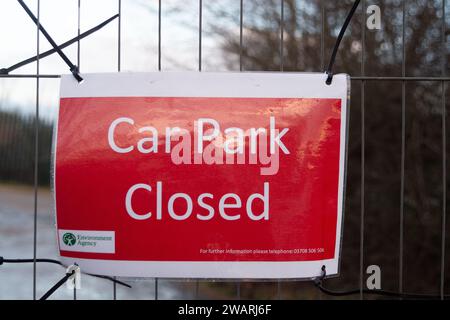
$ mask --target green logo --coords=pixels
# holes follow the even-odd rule
[[[76,236],[74,234],[70,233],[65,233],[63,236],[63,241],[65,245],[71,246],[75,245],[76,241]]]

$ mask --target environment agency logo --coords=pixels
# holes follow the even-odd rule
[[[63,236],[63,241],[65,245],[71,246],[75,245],[76,241],[76,238],[74,234],[72,233],[65,233]]]
[[[115,231],[84,230],[64,229],[59,229],[58,233],[60,249],[67,251],[85,252],[102,253],[115,253]]]

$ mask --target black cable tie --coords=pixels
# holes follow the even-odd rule
[[[332,83],[333,74],[330,70],[330,72],[327,72],[327,75],[326,84],[329,85]]]
[[[82,82],[83,80],[84,79],[80,76],[78,67],[74,65],[70,70],[75,78],[78,82]]]
[[[69,66],[70,70],[79,83],[80,82],[84,79],[79,75],[78,69],[62,51],[57,45],[55,42],[42,25],[27,6],[26,5],[23,0],[17,0],[26,12],[30,18],[31,18],[38,28],[53,47],[60,56],[66,63]]]
[[[0,257],[0,265],[2,265],[4,261],[4,259],[1,255]]]
[[[316,286],[320,286],[322,283],[322,282],[326,275],[326,267],[324,264],[321,268],[321,272],[320,276],[316,277],[314,280],[314,282]]]
[[[75,270],[72,270],[72,272],[68,273],[51,288],[38,300],[45,300],[49,297],[59,288],[73,275],[75,274]]]
[[[332,71],[334,63],[340,43],[351,20],[360,2],[360,0],[355,0],[355,1],[342,26],[335,44],[333,50],[326,72],[327,75],[326,84],[329,85],[332,83],[333,73]]]
[[[67,47],[88,36],[99,30],[108,24],[119,16],[118,13],[104,21],[98,25],[65,42],[57,47],[61,50]],[[24,60],[13,65],[7,68],[0,68],[0,74],[8,74],[12,71],[33,62],[37,60],[38,58],[41,59],[51,55],[58,51],[54,48],[49,50],[32,57]]]

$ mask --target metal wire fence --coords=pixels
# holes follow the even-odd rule
[[[439,295],[443,300],[445,291],[446,247],[446,213],[447,209],[446,200],[447,189],[446,164],[447,160],[446,153],[447,142],[446,137],[446,87],[450,77],[446,75],[447,65],[446,0],[441,0],[440,15],[442,20],[440,33],[441,43],[441,73],[428,76],[408,76],[406,70],[406,29],[408,0],[403,0],[401,6],[402,35],[401,76],[379,76],[367,75],[366,68],[366,28],[365,23],[367,16],[366,12],[368,0],[363,0],[354,20],[358,20],[361,26],[361,48],[360,75],[351,76],[352,84],[358,84],[359,92],[352,92],[360,97],[360,160],[360,189],[359,252],[359,298],[364,299],[365,284],[364,280],[365,274],[366,225],[365,221],[366,211],[366,135],[371,133],[366,131],[366,91],[368,83],[393,83],[401,85],[401,147],[398,151],[400,155],[400,199],[398,217],[399,221],[398,230],[398,292],[404,293],[404,281],[405,264],[404,260],[405,228],[405,174],[407,130],[407,84],[421,82],[439,83],[440,87],[441,143],[442,152],[441,163],[441,174],[442,184],[440,246],[440,266]],[[34,156],[34,176],[33,259],[37,259],[37,238],[39,233],[37,221],[37,212],[39,177],[39,155],[43,152],[40,138],[42,129],[38,126],[40,115],[40,82],[44,79],[56,79],[61,76],[57,74],[41,74],[39,60],[41,35],[37,27],[36,34],[37,60],[35,73],[25,74],[1,74],[0,78],[35,78],[36,92],[35,105]],[[286,0],[278,0],[281,20],[280,30],[278,30],[279,42],[279,72],[285,71],[285,10]],[[325,44],[326,12],[326,0],[320,0],[320,59],[321,71],[324,70],[328,54]],[[239,0],[239,70],[245,72],[244,57],[244,46],[245,19],[244,10],[247,0]],[[202,71],[204,23],[203,16],[204,0],[198,0],[198,71]],[[117,66],[116,71],[121,72],[122,32],[122,25],[127,23],[122,14],[122,0],[117,0],[118,25],[117,30]],[[162,71],[162,11],[164,4],[162,0],[158,0],[158,28],[152,32],[157,33],[157,70]],[[83,0],[78,0],[77,24],[78,36],[81,31],[80,23],[82,14]],[[37,298],[36,281],[37,277],[36,260],[33,265],[33,299]],[[282,298],[284,282],[278,281],[276,288],[276,298]],[[82,74],[82,62],[80,57],[81,41],[77,42],[77,64]],[[159,279],[154,279],[154,298],[159,299]],[[40,0],[36,0],[35,12],[39,23],[41,15]],[[241,282],[236,282],[235,297],[241,299]],[[112,299],[118,298],[116,283],[112,287]],[[196,281],[194,297],[199,297],[199,282]],[[73,298],[77,299],[77,293],[74,289]]]

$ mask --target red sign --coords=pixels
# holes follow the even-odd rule
[[[84,272],[121,276],[233,278],[304,278],[320,274],[320,267],[325,264],[329,275],[338,273],[342,216],[347,107],[347,78],[343,75],[335,75],[332,86],[326,86],[324,74],[148,73],[144,74],[99,74],[85,75],[85,82],[79,85],[69,77],[63,77],[54,160],[56,212],[60,254],[66,264],[78,263]]]

